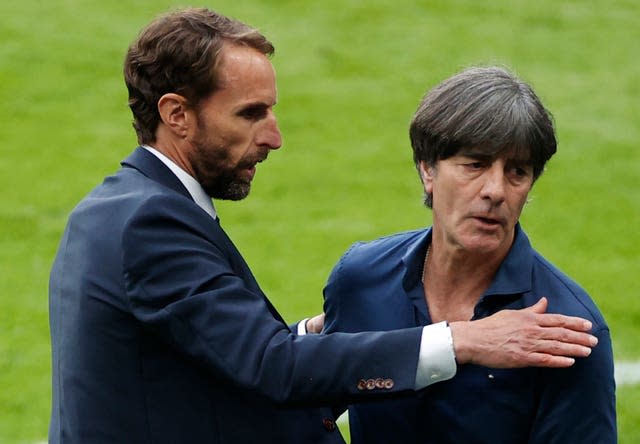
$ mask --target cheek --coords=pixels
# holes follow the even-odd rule
[[[219,139],[230,153],[230,157],[237,158],[241,158],[244,154],[251,147],[254,134],[251,128],[241,126],[241,125],[227,126],[219,129],[218,136]]]
[[[225,131],[220,129],[214,132],[210,131],[207,135],[207,146],[218,153],[219,157],[224,158],[231,164],[236,163],[242,159],[246,152],[248,144],[246,134],[242,134],[235,131]]]
[[[438,199],[440,208],[450,213],[456,211],[464,211],[471,207],[473,201],[476,194],[475,190],[467,184],[452,182],[447,183],[441,182],[434,182],[431,188],[434,198],[434,202]]]
[[[518,219],[520,216],[526,204],[528,197],[528,193],[523,194],[521,193],[516,194],[511,202],[510,208],[513,214],[514,219]]]
[[[433,205],[432,209],[433,217],[439,219],[441,223],[451,224],[460,219],[462,214],[467,213],[470,204],[467,202],[460,196],[455,193],[448,193],[446,189],[440,189],[436,186],[434,187],[433,200]]]

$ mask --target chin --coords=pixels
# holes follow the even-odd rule
[[[215,189],[208,193],[212,198],[217,199],[224,200],[237,201],[241,200],[245,198],[249,195],[251,187],[251,183],[241,182],[232,182],[227,186],[223,188],[219,188]]]
[[[467,239],[462,241],[461,244],[466,251],[480,253],[490,253],[500,249],[503,244],[503,238],[489,238],[486,236],[475,236],[473,238]]]

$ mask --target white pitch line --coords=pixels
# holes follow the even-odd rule
[[[640,384],[640,361],[619,361],[615,363],[615,381],[618,386]]]

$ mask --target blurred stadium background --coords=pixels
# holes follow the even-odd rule
[[[431,216],[421,205],[420,187],[412,165],[407,132],[409,119],[425,91],[454,72],[474,64],[504,64],[531,83],[555,116],[560,150],[534,189],[522,222],[537,249],[591,292],[611,326],[616,360],[631,364],[640,359],[639,241],[640,213],[640,3],[635,0],[495,0],[487,3],[470,0],[327,0],[320,2],[285,0],[224,0],[197,4],[215,9],[258,27],[275,42],[280,102],[277,109],[285,145],[260,166],[250,198],[241,203],[217,203],[223,223],[252,267],[263,288],[290,322],[321,310],[323,284],[336,259],[354,241],[427,225]],[[49,268],[69,211],[103,176],[114,171],[136,144],[121,74],[122,59],[129,43],[153,16],[186,4],[164,1],[25,0],[0,4],[0,417],[0,443],[34,443],[46,439],[50,402],[50,367],[47,294]],[[640,387],[633,364],[627,365],[617,392],[620,443],[640,443]]]

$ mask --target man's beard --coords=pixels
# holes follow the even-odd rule
[[[206,182],[201,184],[206,193],[211,197],[215,199],[229,200],[236,201],[241,200],[248,196],[251,187],[251,183],[238,178],[231,172],[226,172],[214,178],[210,178]]]
[[[228,154],[224,148],[212,149],[213,145],[207,140],[194,141],[194,151],[190,159],[192,167],[194,170],[195,178],[200,184],[206,193],[212,198],[217,199],[237,201],[243,199],[248,196],[251,186],[250,180],[243,179],[237,174],[246,166],[247,162],[242,160],[236,165],[232,167],[229,166]]]
[[[229,165],[229,154],[225,147],[216,145],[212,140],[208,139],[207,134],[211,132],[200,115],[197,116],[198,134],[193,142],[194,148],[190,161],[196,178],[204,190],[211,198],[236,201],[246,198],[250,192],[251,184],[251,179],[242,178],[239,173],[266,159],[269,150],[254,153],[251,158],[242,158],[234,165]]]
[[[237,176],[237,172],[241,166],[231,169],[224,166],[226,162],[226,156],[216,156],[212,153],[207,153],[200,145],[196,149],[196,154],[197,158],[192,164],[196,178],[206,193],[212,198],[217,199],[237,201],[243,199],[248,196],[251,186],[250,181],[244,180]]]

